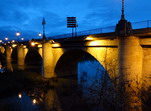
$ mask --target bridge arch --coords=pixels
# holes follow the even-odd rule
[[[110,77],[106,70],[100,62],[92,55],[85,50],[79,49],[73,49],[69,50],[66,50],[61,56],[57,62],[55,67],[54,71],[56,75],[56,76],[61,77],[75,77],[77,81],[77,83],[83,88],[81,89],[82,93],[86,96],[90,96],[91,95],[91,91],[88,89],[92,88],[94,90],[98,89],[98,93],[100,90],[102,86],[103,88],[104,86],[101,85],[105,85],[105,87],[107,89],[104,89],[104,91],[108,89],[110,88],[114,89],[113,86],[113,82],[112,82]],[[99,96],[97,92],[92,96],[96,95],[95,96],[95,97],[99,97]],[[106,82],[105,84],[103,83]]]
[[[104,71],[105,73],[105,69],[104,68],[98,60],[92,55],[86,51],[81,49],[70,49],[72,50],[67,50],[61,55],[56,64],[54,71],[57,77],[58,76],[74,75],[76,75],[78,73],[78,69],[79,65],[87,61],[90,63],[87,63],[92,66],[91,67],[95,67],[93,66],[92,65],[94,65],[94,63],[96,68],[98,68],[101,70],[99,71]],[[91,63],[93,64],[90,64]]]
[[[118,76],[118,70],[117,72],[118,68],[118,61],[117,63],[118,59],[118,48],[116,47],[87,47],[85,50],[99,61],[103,66],[106,70],[112,80],[116,79]]]
[[[79,61],[83,59],[79,57],[82,57],[83,55],[91,59],[93,60],[91,61],[96,61],[102,65],[109,75],[110,78],[112,79],[117,78],[118,74],[117,75],[117,70],[118,62],[117,64],[118,53],[118,49],[113,47],[88,47],[84,48],[66,48],[54,49],[52,50],[57,50],[52,52],[55,53],[54,57],[58,57],[57,58],[54,64],[55,64],[55,68],[54,69],[55,75],[64,75],[59,72],[63,72],[68,73],[70,72],[71,74],[78,73],[75,71],[71,71],[67,70],[67,67],[70,69],[71,65],[68,66],[69,63],[70,65],[70,61],[74,61],[76,63],[72,65],[74,66]],[[57,52],[61,49],[62,49],[61,52],[57,53],[54,52],[58,51]],[[59,56],[57,55],[58,53],[59,55]],[[75,61],[74,59],[75,57]],[[66,67],[64,67],[65,65]],[[69,59],[71,60],[68,60]]]
[[[18,60],[17,53],[17,47],[13,48],[12,47],[12,51],[11,56],[12,62],[16,62],[17,64],[17,58]]]
[[[27,54],[25,56],[25,60],[24,61],[26,65],[41,65],[42,63],[42,57],[38,50],[39,49],[33,48],[29,48]]]
[[[3,66],[5,66],[5,51],[6,51],[4,47],[2,46],[0,46],[0,64]]]

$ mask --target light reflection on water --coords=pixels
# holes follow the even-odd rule
[[[5,97],[4,99],[0,99],[0,111],[62,111],[61,107],[56,91],[53,89],[47,89],[46,93],[43,89],[36,88],[34,89],[29,91],[19,92],[17,96],[17,94],[13,96],[9,97]]]
[[[9,97],[2,99],[0,99],[0,111],[43,111],[41,110],[40,110],[38,106],[37,105],[33,105],[32,102],[31,98],[30,97],[25,94],[27,93],[22,93],[22,97],[20,97],[22,98],[18,97],[17,93],[15,96]]]
[[[84,111],[86,107],[86,111],[93,111],[97,106],[93,104],[97,104],[97,102],[96,102],[99,97],[99,90],[101,86],[102,82],[104,82],[102,78],[106,77],[106,72],[102,66],[99,62],[94,60],[95,61],[87,61],[79,62],[77,72],[78,72],[77,77],[77,79],[67,78],[62,78],[58,79],[57,84],[55,89],[50,89],[46,91],[45,90],[36,88],[32,90],[27,92],[23,91],[23,93],[19,93],[15,96],[14,96],[0,100],[0,108],[1,108],[5,111],[54,111],[62,111],[62,109],[65,111],[72,111],[70,110],[77,111]],[[40,66],[25,66],[25,67],[21,69],[27,70],[33,72],[40,73],[41,75],[42,67]],[[98,111],[106,111],[101,108],[99,108],[100,110]],[[16,67],[12,70],[12,65],[11,68],[9,66],[12,72]],[[107,77],[107,81],[109,81],[108,75]],[[8,106],[10,107],[8,109],[7,105]],[[94,99],[95,97],[95,101],[93,101]],[[88,99],[92,101],[88,101],[88,100]],[[98,90],[97,91],[97,92],[94,91]],[[93,99],[93,100],[90,99],[94,98]]]

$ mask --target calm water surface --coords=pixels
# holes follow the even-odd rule
[[[41,88],[36,87],[30,90],[26,91],[20,91],[13,95],[0,99],[0,111],[72,111],[105,111],[102,106],[101,108],[100,106],[100,100],[99,102],[100,96],[100,92],[102,88],[101,88],[103,83],[104,85],[104,79],[102,78],[106,78],[107,86],[108,87],[112,87],[112,84],[105,70],[104,69],[101,64],[96,61],[83,61],[78,63],[77,70],[77,74],[78,75],[65,77],[57,78],[54,81],[55,87]],[[41,74],[42,70],[41,66],[27,66],[23,67],[20,67],[20,69],[24,69],[25,72],[28,71],[39,74]],[[6,67],[8,70],[12,71],[16,70],[17,66],[12,64],[8,63]]]

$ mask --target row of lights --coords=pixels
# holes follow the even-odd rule
[[[31,46],[34,47],[35,47],[36,44],[37,46],[38,47],[42,47],[42,45],[37,43],[38,42],[32,41],[30,41]],[[60,47],[60,44],[56,43],[54,40],[50,40],[50,43],[53,44],[53,47]],[[5,40],[9,42],[7,43],[15,43],[15,40],[10,41],[12,42],[8,41],[8,37],[6,37]],[[19,41],[20,32],[16,32],[16,36],[18,36],[18,43]],[[17,44],[12,44],[12,46],[13,48],[17,46]],[[42,36],[42,34],[40,33],[38,33],[38,36]],[[1,41],[0,39],[0,43],[3,43],[2,39]],[[21,38],[21,40],[24,40],[24,38]]]
[[[19,41],[20,32],[18,32],[17,30],[16,35],[17,37],[18,35],[18,43]],[[8,39],[10,38],[6,37],[5,38],[6,43],[8,41],[9,44],[11,42],[7,40],[10,40]],[[12,40],[11,43],[14,43],[15,41],[16,40]],[[0,43],[3,43],[2,39],[1,41],[0,39]],[[23,36],[21,39],[22,40],[24,40]]]
[[[16,35],[18,38],[18,43],[19,41],[19,36],[21,35],[19,31],[18,32],[17,30]],[[10,40],[8,39],[10,38],[6,37],[5,38],[6,43],[8,41],[9,44],[11,42],[7,40]],[[42,33],[39,32],[38,35],[40,38],[42,35]],[[16,40],[12,40],[11,43],[14,43],[15,41]],[[22,36],[21,40],[23,41],[24,39]],[[3,43],[2,39],[1,41],[0,39],[0,43]]]
[[[10,39],[7,37],[6,36],[5,41],[8,41]],[[12,40],[12,43],[16,42],[14,41],[16,40]],[[25,38],[21,38],[22,42],[24,39]],[[0,40],[0,44],[1,43],[4,41]]]

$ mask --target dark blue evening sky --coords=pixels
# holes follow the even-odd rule
[[[21,33],[21,37],[28,38],[38,38],[38,33],[43,31],[42,30],[42,18],[45,17],[46,23],[46,36],[57,35],[71,32],[71,29],[67,28],[66,25],[66,17],[70,16],[74,16],[77,17],[78,25],[78,31],[86,30],[104,27],[111,26],[116,24],[120,18],[121,12],[121,0],[0,0],[0,38],[2,39],[7,36],[10,39],[16,39],[15,35],[16,31],[20,31]],[[136,22],[140,21],[151,20],[151,0],[125,0],[125,11],[126,19],[132,22]]]

